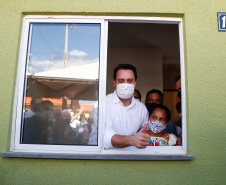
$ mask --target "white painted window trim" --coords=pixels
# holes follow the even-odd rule
[[[186,112],[185,79],[184,56],[183,25],[182,18],[156,17],[141,17],[107,16],[32,16],[34,15],[24,17],[23,24],[20,48],[18,68],[14,102],[13,120],[11,138],[11,142],[10,151],[13,152],[56,153],[81,154],[96,154],[101,155],[112,154],[129,155],[127,154],[136,155],[165,154],[174,155],[180,154],[185,155],[187,152],[186,119]],[[182,142],[182,146],[162,147],[148,147],[145,149],[138,149],[134,147],[129,147],[121,149],[109,149],[107,150],[103,148],[103,141],[105,109],[106,80],[107,58],[107,49],[108,27],[108,22],[139,22],[167,24],[178,24],[180,48],[180,65],[181,75],[182,97],[182,110],[183,114],[182,119],[182,131],[183,135]],[[40,22],[45,23],[95,23],[101,23],[101,31],[100,54],[99,84],[99,106],[99,115],[98,146],[78,146],[56,145],[43,145],[21,144],[19,143],[20,139],[22,103],[23,95],[24,92],[21,87],[24,87],[25,65],[26,63],[27,47],[29,31],[29,23],[38,23]]]

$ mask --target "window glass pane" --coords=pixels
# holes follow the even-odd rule
[[[34,23],[30,25],[30,37],[28,45],[27,63],[24,100],[23,109],[21,137],[20,144],[49,144],[82,145],[87,145],[92,128],[92,123],[97,128],[98,101],[99,69],[100,37],[100,24],[46,24]],[[93,136],[92,146],[97,144],[97,132]]]

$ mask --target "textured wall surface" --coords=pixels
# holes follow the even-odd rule
[[[135,184],[225,184],[226,180],[226,153],[225,144],[226,116],[225,112],[226,104],[226,87],[225,83],[226,79],[226,32],[218,32],[217,17],[217,12],[226,12],[226,4],[225,0],[170,0],[166,1],[162,0],[69,0],[38,0],[25,0],[11,1],[1,0],[0,5],[1,9],[0,13],[1,17],[0,22],[1,27],[0,32],[0,77],[1,81],[0,96],[0,100],[1,104],[0,109],[1,125],[0,134],[0,153],[9,151],[14,94],[22,21],[23,15],[41,15],[45,14],[60,15],[121,15],[182,17],[184,22],[185,69],[186,73],[187,128],[188,142],[188,154],[195,156],[193,161],[105,161],[71,160],[26,159],[6,158],[0,158],[0,184],[5,185],[14,184]]]

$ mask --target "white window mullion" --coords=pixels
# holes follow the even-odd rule
[[[100,81],[99,90],[99,116],[98,121],[99,119],[98,130],[98,145],[101,146],[102,151],[104,148],[103,137],[104,139],[105,120],[105,105],[106,89],[106,85],[107,67],[107,59],[108,35],[108,21],[104,21],[102,24],[101,35],[101,40],[100,61],[100,74],[99,83]]]
[[[181,92],[182,98],[181,102],[182,120],[182,144],[183,148],[182,149],[185,154],[187,151],[187,139],[186,122],[186,97],[185,76],[185,72],[184,55],[184,47],[183,30],[183,25],[181,20],[178,25],[179,31],[179,35],[180,57],[180,62],[181,80]]]

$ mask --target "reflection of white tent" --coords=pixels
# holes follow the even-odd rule
[[[36,73],[33,75],[28,75],[27,88],[27,96],[40,95],[44,97],[57,98],[65,96],[72,99],[83,99],[82,97],[88,100],[96,100],[95,93],[98,89],[98,81],[99,67],[99,63],[90,63],[92,64],[87,64],[66,68]]]
[[[87,64],[75,66],[73,67],[60,69],[49,71],[42,72],[34,74],[34,77],[38,78],[43,77],[53,78],[68,79],[73,79],[86,80],[91,81],[89,80],[94,80],[96,81],[98,79],[99,63],[90,63],[92,64]]]

